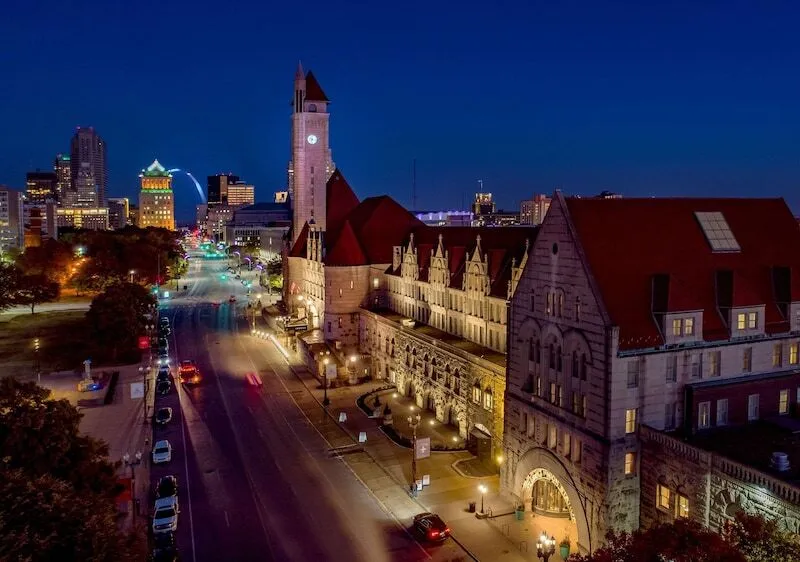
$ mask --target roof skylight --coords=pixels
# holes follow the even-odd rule
[[[695,215],[704,233],[713,252],[739,252],[741,249],[726,220],[721,212],[695,212]]]

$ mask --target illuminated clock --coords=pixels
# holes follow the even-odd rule
[[[316,135],[315,135],[312,134],[307,137],[307,141],[308,143],[313,145],[317,143],[318,139]]]

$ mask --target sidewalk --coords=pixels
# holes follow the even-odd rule
[[[499,515],[513,512],[513,506],[498,495],[499,477],[472,478],[460,475],[452,466],[456,461],[473,458],[468,452],[432,452],[431,457],[417,461],[417,477],[430,476],[430,484],[413,499],[408,492],[411,480],[411,450],[396,444],[382,433],[376,420],[370,419],[357,405],[358,397],[386,386],[386,381],[374,381],[358,385],[328,389],[329,406],[326,413],[322,407],[323,393],[318,381],[300,361],[296,354],[282,344],[290,368],[311,394],[314,402],[298,400],[298,404],[333,448],[332,454],[337,454],[335,449],[341,447],[339,455],[388,512],[392,513],[407,528],[415,514],[425,511],[436,512],[446,521],[452,532],[452,537],[474,560],[508,562],[536,561],[535,539],[532,545],[521,544],[522,521],[512,529]],[[484,508],[495,515],[495,519],[479,519],[467,509],[470,502],[476,502],[480,511],[481,497],[477,487],[482,484],[489,489],[484,498]],[[366,442],[359,445],[359,435],[362,431],[366,436]],[[393,417],[408,416],[393,409]],[[338,423],[341,413],[346,414],[346,421]],[[275,345],[267,340],[264,345]],[[552,561],[560,560],[556,555]]]

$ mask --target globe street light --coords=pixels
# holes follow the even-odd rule
[[[133,513],[134,524],[135,522],[136,516],[138,509],[138,501],[135,496],[135,467],[139,465],[142,461],[142,455],[141,451],[136,451],[133,460],[127,451],[123,457],[123,463],[131,468],[131,496],[135,506]]]
[[[132,284],[134,282],[134,278],[135,270],[133,269],[132,268],[129,272],[129,282]]]
[[[537,557],[542,559],[544,562],[548,562],[549,558],[555,553],[555,537],[548,537],[546,532],[543,532],[537,542]]]
[[[416,466],[417,446],[416,448],[417,438],[417,428],[421,422],[421,418],[420,414],[416,414],[416,416],[409,416],[407,419],[409,426],[412,430],[412,454],[411,475],[412,483],[411,485],[412,495],[416,495],[417,489]]]
[[[482,484],[478,486],[478,489],[481,495],[481,508],[480,513],[483,514],[484,512],[484,497],[486,493],[488,490],[486,486]]]
[[[328,380],[327,371],[327,367],[329,363],[329,358],[325,357],[323,360],[324,368],[323,373],[324,381],[323,379],[324,385],[324,391],[323,406],[328,407],[330,403],[327,393],[327,378]]]

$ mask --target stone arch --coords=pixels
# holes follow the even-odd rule
[[[563,339],[565,347],[568,351],[577,350],[580,356],[581,353],[585,354],[588,362],[591,363],[592,359],[591,347],[583,332],[579,330],[569,329],[563,333]]]
[[[551,451],[540,447],[536,447],[529,450],[520,457],[514,468],[512,479],[513,483],[513,493],[523,500],[526,486],[532,486],[535,481],[530,475],[535,474],[539,477],[544,477],[546,473],[557,482],[568,501],[577,529],[578,535],[577,539],[580,552],[590,552],[599,545],[594,543],[600,539],[592,536],[592,531],[589,524],[584,503],[581,498],[585,496],[564,465]]]

